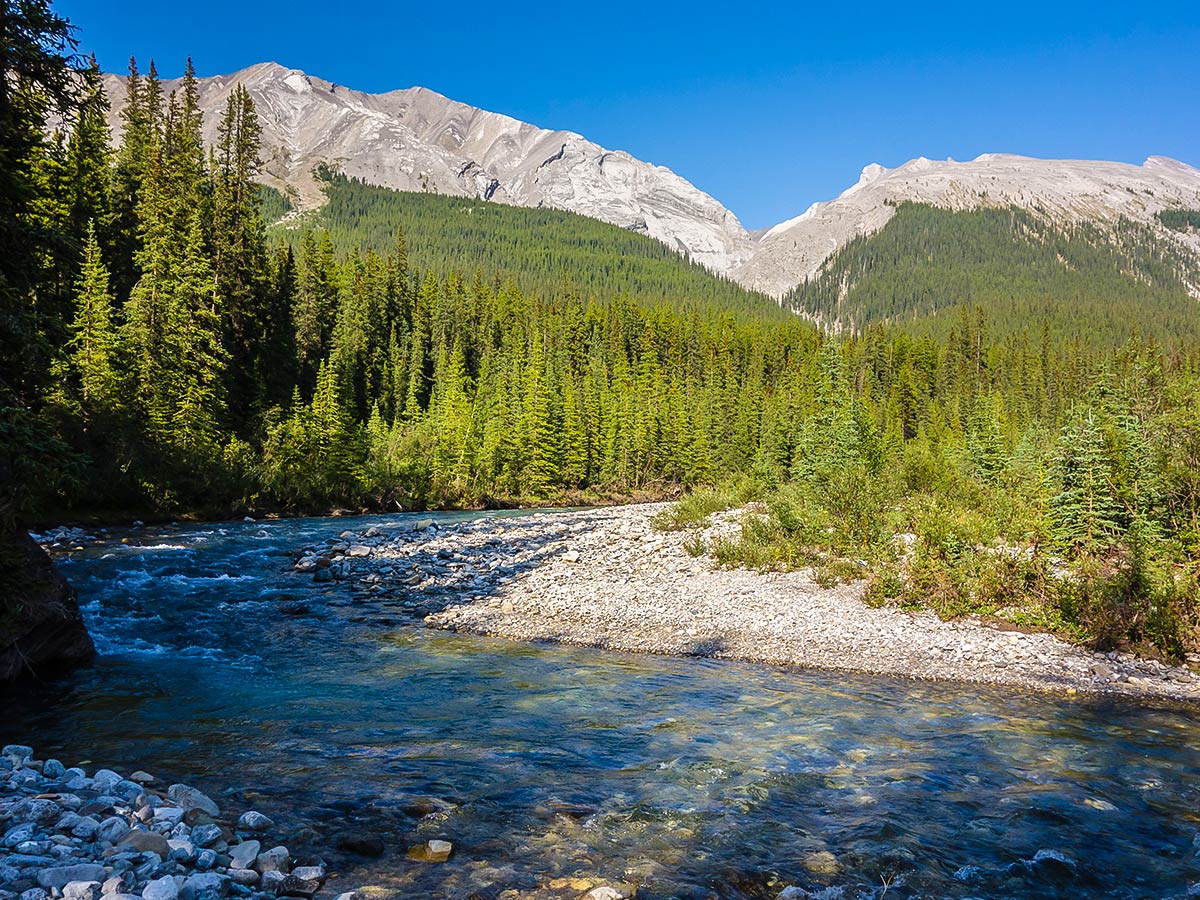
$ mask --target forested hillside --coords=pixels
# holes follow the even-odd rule
[[[960,306],[986,308],[994,333],[1006,335],[1048,326],[1057,338],[1102,346],[1120,345],[1135,331],[1172,345],[1200,337],[1200,306],[1183,285],[1200,283],[1200,268],[1195,259],[1145,226],[1123,219],[1110,232],[1092,224],[1063,230],[1019,209],[989,208],[957,212],[906,202],[879,233],[856,238],[827,262],[815,278],[799,286],[785,298],[784,305],[812,315],[822,322],[857,329],[872,323],[893,323],[911,332],[945,337],[954,326]]]
[[[527,208],[439,194],[403,192],[370,185],[324,168],[319,171],[329,202],[314,212],[290,220],[269,230],[270,237],[297,243],[305,231],[327,232],[340,258],[355,249],[385,254],[393,247],[399,230],[405,235],[410,264],[417,269],[433,272],[441,277],[456,271],[471,279],[477,272],[486,280],[511,279],[523,290],[546,294],[571,290],[586,297],[607,298],[622,295],[643,303],[681,305],[698,303],[750,315],[784,317],[777,301],[749,291],[691,261],[658,240],[581,215],[548,208]],[[282,215],[277,201],[270,210]]]

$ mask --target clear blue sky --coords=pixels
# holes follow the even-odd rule
[[[124,71],[128,57],[155,58],[164,76],[178,76],[189,53],[201,75],[229,72],[269,59],[354,88],[375,92],[421,84],[455,99],[542,125],[577,131],[601,144],[671,168],[730,207],[750,229],[774,224],[842,191],[872,161],[893,167],[913,157],[969,159],[985,151],[1139,162],[1154,153],[1200,165],[1200,2],[1100,3],[891,3],[875,6],[846,2],[768,5],[641,2],[403,3],[315,0],[192,0],[59,0],[54,7],[80,27],[83,50],[95,52],[105,70]]]

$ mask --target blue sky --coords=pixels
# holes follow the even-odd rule
[[[868,162],[894,166],[914,157],[969,159],[985,151],[1140,162],[1149,154],[1164,154],[1200,166],[1200,3],[1160,3],[818,4],[759,4],[543,2],[524,4],[314,2],[310,0],[204,0],[185,4],[146,0],[58,0],[54,7],[79,26],[84,51],[95,52],[105,70],[124,71],[130,53],[144,63],[154,56],[164,76],[178,76],[189,53],[201,75],[229,72],[269,59],[348,86],[376,92],[420,84],[459,100],[548,127],[575,130],[604,145],[671,168],[730,207],[750,229],[774,224],[851,185]]]

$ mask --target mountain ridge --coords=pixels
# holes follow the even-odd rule
[[[759,235],[753,257],[728,273],[745,286],[777,297],[816,276],[834,253],[856,238],[877,233],[892,219],[898,206],[905,202],[923,203],[952,211],[1011,206],[1033,212],[1058,225],[1092,222],[1115,225],[1122,217],[1150,227],[1200,257],[1200,234],[1171,232],[1155,220],[1158,212],[1173,208],[1200,208],[1200,170],[1168,157],[1151,156],[1140,166],[1117,162],[1082,160],[1051,160],[1012,154],[986,153],[969,161],[913,159],[891,170],[875,163],[864,167],[860,180],[832,200],[813,203],[802,215],[777,225]],[[1200,286],[1191,286],[1195,295],[1200,296]]]
[[[653,237],[720,275],[777,299],[816,276],[830,257],[855,238],[880,232],[903,202],[925,203],[952,211],[1014,205],[1061,225],[1090,221],[1113,225],[1123,217],[1150,226],[1200,259],[1200,232],[1170,232],[1155,217],[1166,209],[1200,209],[1200,170],[1169,157],[1151,156],[1141,165],[1092,160],[1054,160],[1003,153],[986,153],[966,162],[917,158],[890,169],[874,162],[863,168],[860,179],[835,198],[814,203],[800,215],[768,228],[747,232],[733,211],[665,166],[640,161],[625,151],[607,149],[575,132],[543,128],[500,113],[479,109],[418,85],[377,94],[361,92],[271,61],[232,73],[198,79],[207,140],[213,141],[226,98],[237,84],[244,84],[254,100],[263,126],[264,182],[289,194],[301,210],[325,203],[320,181],[312,173],[321,164],[380,187],[472,198],[531,208],[547,207],[581,214]],[[124,76],[105,74],[115,136],[125,98]],[[162,86],[168,92],[180,82],[168,79]],[[1200,284],[1188,288],[1200,298]]]
[[[623,151],[608,150],[572,131],[543,129],[504,115],[465,105],[421,86],[370,95],[273,63],[260,63],[232,74],[198,79],[207,139],[213,140],[224,103],[236,84],[243,83],[253,99],[263,125],[264,181],[289,192],[308,208],[324,201],[311,171],[321,161],[370,183],[407,191],[424,191],[531,207],[545,206],[585,214],[656,238],[719,273],[748,258],[753,242],[734,214],[711,197],[665,167],[642,162]],[[124,103],[124,76],[107,74],[104,83],[112,104],[110,120],[116,126]],[[179,80],[163,81],[165,93],[175,88]]]

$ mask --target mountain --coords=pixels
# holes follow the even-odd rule
[[[913,160],[892,170],[873,163],[865,168],[858,182],[832,201],[815,203],[803,215],[780,224],[757,236],[753,257],[729,271],[731,277],[748,287],[778,297],[816,275],[825,261],[855,238],[877,232],[890,221],[902,203],[913,202],[956,211],[995,207],[1014,207],[1027,210],[1049,222],[1063,227],[1085,222],[1111,227],[1124,218],[1144,225],[1177,242],[1191,254],[1200,255],[1200,235],[1193,231],[1170,232],[1156,219],[1159,211],[1175,209],[1200,209],[1200,170],[1166,157],[1151,157],[1141,166],[1114,162],[1049,160],[1004,154],[986,154],[968,162]],[[1200,285],[1192,285],[1193,293],[1200,292]]]
[[[319,205],[324,197],[311,172],[320,162],[376,186],[475,198],[524,207],[546,207],[578,213],[654,237],[716,272],[725,272],[749,258],[754,243],[735,216],[718,202],[666,168],[639,161],[623,151],[610,151],[570,131],[548,130],[459,103],[419,86],[376,95],[360,92],[272,63],[262,63],[232,74],[199,79],[201,104],[205,114],[205,138],[212,142],[229,93],[239,82],[248,89],[262,120],[266,182],[292,196],[301,208]],[[111,121],[117,134],[125,98],[124,77],[106,74],[105,87],[112,102]],[[178,81],[166,81],[166,93],[178,86]]]
[[[262,119],[266,183],[285,193],[300,211],[324,204],[322,185],[312,172],[320,163],[374,186],[578,213],[652,237],[716,273],[777,299],[814,276],[832,255],[858,237],[880,232],[903,203],[918,203],[953,211],[1008,207],[1023,209],[1060,228],[1087,222],[1111,228],[1123,218],[1145,225],[1200,259],[1200,235],[1194,227],[1171,231],[1156,216],[1164,210],[1200,210],[1200,171],[1176,160],[1153,156],[1140,166],[1115,162],[1041,159],[988,153],[968,162],[915,159],[891,170],[875,163],[864,168],[860,180],[834,200],[814,204],[801,216],[750,234],[729,209],[668,169],[602,147],[573,132],[546,129],[463,104],[418,86],[376,95],[357,91],[272,63],[262,63],[235,73],[199,79],[206,138],[213,141],[227,97],[238,82],[248,89]],[[122,76],[105,75],[115,134],[126,93]],[[165,90],[176,88],[178,81],[166,81]]]
[[[904,201],[877,233],[856,237],[826,260],[817,273],[784,296],[784,307],[798,311],[828,327],[860,330],[877,322],[942,340],[952,332],[966,333],[978,310],[984,310],[993,337],[1054,335],[1053,340],[1103,347],[1121,346],[1136,332],[1168,346],[1193,345],[1200,339],[1200,314],[1187,286],[1200,284],[1200,259],[1160,229],[1126,218],[1111,226],[1093,222],[1060,226],[1033,212],[1014,206],[953,210]]]

